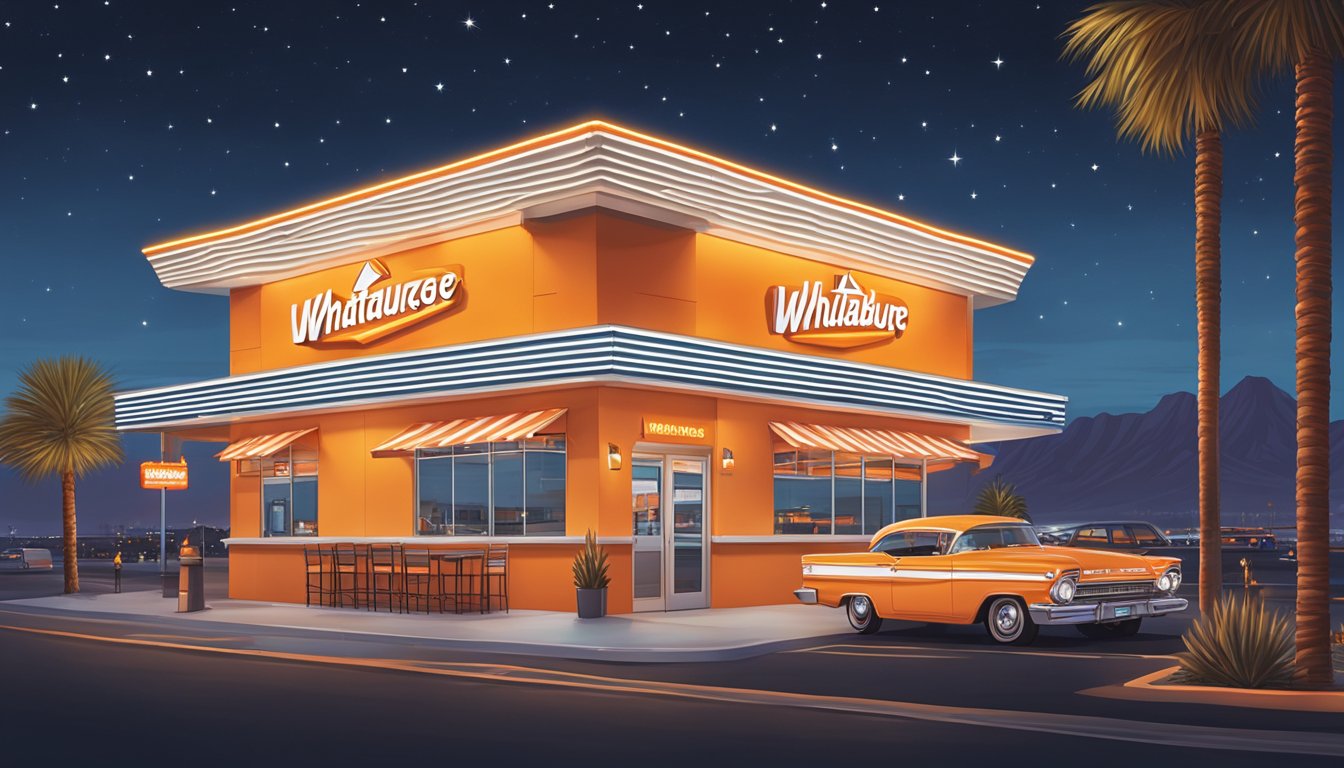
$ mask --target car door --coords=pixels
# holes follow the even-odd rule
[[[897,619],[924,620],[935,621],[944,620],[951,615],[952,586],[952,567],[949,555],[943,554],[950,536],[944,532],[928,531],[898,531],[879,542],[877,549],[889,557],[889,612],[881,615]]]

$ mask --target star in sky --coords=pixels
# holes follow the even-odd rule
[[[1001,56],[996,56],[996,59],[991,62],[996,68],[996,70],[999,70],[1005,62],[1002,60]]]
[[[950,157],[946,158],[953,163],[953,167],[957,167],[960,161],[962,161],[964,158],[958,155],[955,149],[953,153]]]

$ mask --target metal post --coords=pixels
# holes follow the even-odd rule
[[[927,481],[928,477],[927,466],[927,459],[921,459],[920,468],[920,517],[927,517]]]
[[[166,490],[161,488],[161,510],[160,533],[160,548],[159,569],[161,576],[166,574]]]

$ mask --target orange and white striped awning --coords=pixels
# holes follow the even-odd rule
[[[310,433],[315,432],[316,427],[279,433],[259,435],[232,443],[216,456],[221,461],[259,459],[269,457],[288,447],[297,440]]]
[[[467,443],[506,442],[530,438],[566,413],[565,407],[539,411],[515,413],[495,416],[415,424],[380,444],[372,452],[373,457],[387,457],[409,455],[420,449],[445,448]]]
[[[974,450],[960,441],[912,432],[861,428],[839,427],[791,422],[772,422],[768,425],[776,435],[794,448],[826,450],[869,455],[890,456],[896,459],[912,460],[974,462],[983,470],[990,465],[994,457]]]

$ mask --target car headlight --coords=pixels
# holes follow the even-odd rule
[[[1066,576],[1057,581],[1050,591],[1050,596],[1053,601],[1058,604],[1067,604],[1073,599],[1076,593],[1076,582],[1072,576]]]
[[[1180,571],[1175,569],[1167,570],[1157,581],[1156,586],[1160,591],[1168,593],[1173,593],[1179,588],[1182,579]]]

